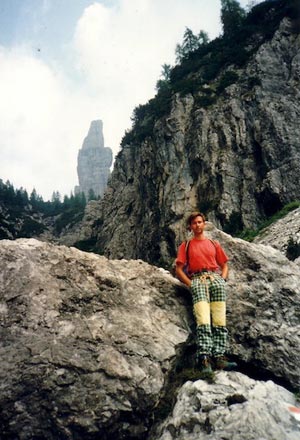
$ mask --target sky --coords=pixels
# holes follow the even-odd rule
[[[182,42],[184,31],[187,26],[196,34],[204,29],[212,40],[221,33],[220,0],[12,0],[0,0],[0,179],[11,182],[15,188],[25,188],[30,195],[33,188],[47,201],[55,190],[68,197],[78,183],[77,172],[77,156],[92,120],[102,119],[105,145],[112,148],[114,157],[119,150],[122,137],[131,126],[131,117],[135,107],[145,103],[155,95],[155,85],[160,76],[163,64],[175,65],[175,45]],[[249,0],[240,0],[241,7],[247,7]]]

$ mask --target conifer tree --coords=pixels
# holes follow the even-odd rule
[[[202,45],[206,45],[209,41],[208,35],[205,31],[200,31],[198,35],[193,34],[192,30],[190,28],[186,27],[186,29],[184,33],[183,42],[180,46],[180,44],[177,44],[175,51],[176,57],[176,62],[179,63],[186,57],[191,53],[198,49]]]
[[[33,206],[36,206],[38,196],[37,195],[36,189],[34,187],[30,195],[30,201]]]
[[[232,37],[237,34],[238,31],[241,27],[246,15],[245,10],[242,8],[237,0],[221,0],[221,20],[223,27],[223,33],[225,37]]]
[[[156,90],[159,91],[169,88],[170,76],[172,68],[171,65],[167,64],[164,64],[162,65],[161,78],[157,81],[156,86]]]
[[[60,191],[53,191],[51,199],[51,202],[54,203],[59,204],[61,201],[61,196],[59,192]]]

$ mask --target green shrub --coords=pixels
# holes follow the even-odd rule
[[[133,130],[126,130],[124,135],[121,140],[121,147],[125,147],[123,146],[131,144],[133,143],[135,139],[135,135]],[[116,157],[117,158],[119,157],[120,151]]]
[[[236,83],[239,77],[237,73],[233,71],[229,71],[222,75],[217,88],[217,93],[222,93],[224,89],[233,84]]]
[[[203,95],[201,96],[197,96],[195,99],[195,104],[199,107],[206,108],[212,105],[216,102],[217,99],[216,96],[213,96]]]
[[[286,251],[286,255],[289,260],[293,261],[297,258],[300,257],[300,243],[299,243],[291,237],[290,236],[288,243],[287,249]]]

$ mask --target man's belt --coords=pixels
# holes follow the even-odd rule
[[[215,272],[207,269],[203,269],[201,272],[197,272],[192,275],[192,279],[197,278],[205,285],[205,291],[208,303],[210,301],[208,281],[213,282],[215,278],[214,279],[214,275],[210,272]]]
[[[201,269],[201,271],[198,271],[192,274],[191,275],[192,279],[194,277],[198,277],[206,273],[215,272],[217,271],[210,269]]]

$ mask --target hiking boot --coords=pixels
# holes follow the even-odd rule
[[[198,360],[197,365],[201,373],[206,374],[204,375],[209,375],[213,374],[210,357],[206,355],[201,355]]]
[[[215,360],[215,368],[218,370],[225,370],[229,371],[234,369],[237,367],[237,363],[232,361],[229,361],[226,357],[226,356],[221,355],[223,356],[219,356],[215,357],[214,362]]]

